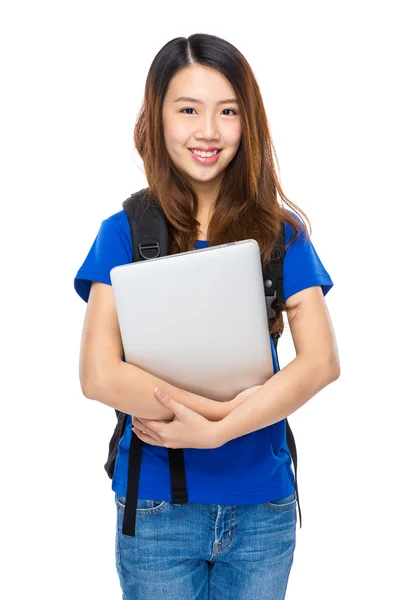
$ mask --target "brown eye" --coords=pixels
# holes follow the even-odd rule
[[[188,114],[190,113],[184,113],[184,111],[196,110],[192,108],[185,108],[179,111],[181,113]],[[239,114],[233,109],[225,109],[221,112],[228,111],[230,111],[234,113],[234,115]],[[227,116],[232,116],[230,115],[224,115]]]

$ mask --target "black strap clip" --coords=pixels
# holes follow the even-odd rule
[[[267,312],[267,318],[275,318],[277,313],[273,310],[272,305],[273,301],[277,298],[277,287],[274,283],[270,276],[265,275],[264,280],[265,295]]]
[[[138,248],[139,248],[139,252],[142,258],[146,260],[147,260],[160,257],[160,246],[159,242],[155,242],[154,244],[145,244],[139,243]],[[155,255],[150,255],[150,252],[154,252],[155,250]],[[149,252],[149,255],[145,255],[145,252]]]
[[[273,302],[276,298],[276,290],[275,293],[271,296],[266,296],[266,304],[267,314],[268,318],[274,318],[278,315],[277,314],[272,307]]]

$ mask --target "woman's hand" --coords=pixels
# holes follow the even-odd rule
[[[248,388],[239,393],[236,397],[229,401],[221,402],[217,403],[219,407],[220,411],[219,417],[214,421],[218,421],[223,419],[247,399],[262,387],[262,385],[258,385]],[[138,429],[145,432],[145,422],[149,421],[137,417],[133,417],[132,420],[133,425]],[[152,435],[155,440],[160,441],[160,437],[153,432]],[[165,421],[159,420],[155,421],[159,423],[164,423]],[[166,421],[168,423],[173,421]]]
[[[139,437],[142,441],[151,445],[169,448],[216,448],[222,445],[219,438],[220,429],[217,425],[218,422],[213,422],[206,419],[201,415],[176,401],[156,388],[155,393],[156,398],[167,406],[175,415],[173,420],[169,423],[165,423],[158,420],[152,420],[132,417],[133,433]]]

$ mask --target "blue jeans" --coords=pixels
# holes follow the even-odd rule
[[[116,565],[124,600],[284,600],[296,542],[296,493],[280,499],[256,505],[225,505],[190,503],[175,505],[165,500],[149,500],[139,499],[137,504],[135,537],[122,534],[122,525],[124,514],[125,497],[115,493],[117,512],[116,553]]]

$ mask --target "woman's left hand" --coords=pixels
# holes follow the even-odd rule
[[[174,419],[169,423],[165,423],[158,420],[152,420],[132,417],[133,431],[142,441],[151,445],[169,448],[198,448],[196,449],[216,448],[224,444],[219,435],[220,429],[218,421],[212,422],[185,406],[179,403],[166,394],[161,397],[155,388],[155,396],[158,400],[166,405],[175,415]],[[141,429],[147,433],[141,433]]]

